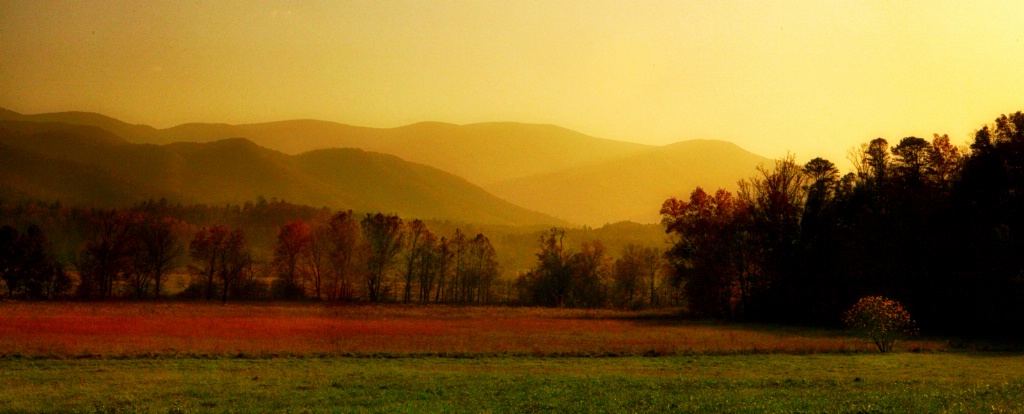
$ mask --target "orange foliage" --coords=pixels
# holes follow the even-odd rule
[[[561,309],[372,305],[264,304],[153,303],[1,303],[0,314],[0,354],[46,357],[224,355],[266,356],[279,355],[533,355],[542,356],[711,354],[726,353],[799,353],[864,351],[860,342],[828,331],[792,330],[675,320],[662,314]],[[941,346],[937,343],[918,341],[906,346],[934,350]]]
[[[844,314],[843,319],[848,326],[872,341],[880,352],[886,352],[891,351],[895,342],[899,339],[916,334],[915,322],[899,302],[882,296],[870,296],[861,299],[849,310]]]

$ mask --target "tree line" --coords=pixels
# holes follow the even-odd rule
[[[448,223],[435,223],[436,227],[448,228],[451,234],[438,235],[421,219],[406,221],[394,214],[367,214],[361,217],[351,211],[335,212],[261,198],[243,205],[210,206],[173,204],[165,200],[149,201],[124,210],[70,207],[55,203],[0,203],[3,220],[0,259],[0,291],[6,298],[29,299],[137,300],[177,298],[193,300],[303,300],[470,304],[510,304],[548,306],[632,308],[679,305],[679,293],[667,283],[668,273],[660,249],[625,243],[619,258],[613,258],[600,241],[586,241],[579,252],[563,244],[567,229],[553,229],[543,234],[537,247],[541,265],[512,278],[503,277],[497,251],[489,238],[478,231],[474,236]],[[519,245],[523,235],[506,235],[506,249],[530,249]],[[571,238],[584,236],[575,230]]]
[[[578,250],[567,247],[564,241],[566,234],[565,229],[553,228],[539,237],[537,261],[534,267],[520,274],[514,283],[519,303],[531,305],[557,307],[600,307],[641,308],[680,305],[678,293],[666,280],[670,272],[659,249],[631,244],[625,246],[618,258],[613,260],[604,245],[597,241],[584,241]]]
[[[500,292],[500,270],[495,250],[484,234],[469,236],[457,228],[452,236],[436,236],[421,219],[405,222],[395,214],[366,214],[362,219],[350,210],[328,214],[321,210],[274,201],[259,200],[254,204],[212,210],[205,206],[175,207],[164,201],[144,203],[129,210],[64,208],[58,204],[42,206],[36,204],[2,205],[12,216],[47,222],[53,227],[70,227],[74,231],[58,232],[72,251],[64,253],[48,239],[38,224],[28,224],[22,233],[11,223],[0,227],[0,274],[7,298],[34,299],[73,298],[95,300],[118,298],[146,299],[168,297],[168,277],[173,274],[187,273],[187,286],[175,297],[219,301],[254,299],[314,299],[347,301],[485,304],[508,300],[507,290]],[[307,219],[292,219],[278,226],[269,253],[254,247],[243,227],[211,222],[199,226],[179,217],[211,217],[196,211],[234,217],[236,223],[271,223],[290,217],[306,215]],[[267,226],[251,225],[246,229],[258,233]]]
[[[662,205],[663,223],[674,241],[666,256],[673,269],[673,283],[681,289],[691,312],[709,317],[836,325],[840,314],[863,296],[882,295],[904,302],[924,328],[932,332],[994,336],[1020,336],[1024,325],[1024,162],[1024,112],[999,116],[994,123],[977,130],[970,148],[955,148],[946,135],[934,135],[931,141],[907,136],[894,145],[880,137],[848,152],[855,171],[842,175],[832,162],[818,157],[800,167],[791,156],[776,161],[772,168],[760,167],[755,177],[741,181],[737,195],[720,189],[711,194],[697,187],[686,200],[671,198]]]

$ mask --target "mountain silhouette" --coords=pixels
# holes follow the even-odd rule
[[[208,142],[243,136],[261,146],[290,154],[297,154],[317,149],[338,148],[356,148],[395,155],[405,160],[436,167],[464,178],[478,185],[483,185],[619,158],[649,150],[650,146],[592,137],[557,126],[517,123],[486,123],[459,125],[435,122],[423,122],[395,128],[369,128],[315,120],[296,120],[239,125],[204,123],[191,123],[164,129],[128,124],[102,115],[77,112],[67,112],[33,115],[25,115],[3,110],[0,119],[63,123],[101,127],[135,143],[165,144],[175,142]]]
[[[739,180],[753,176],[757,165],[769,162],[766,158],[748,152],[732,143],[707,140],[692,140],[655,148],[640,154],[551,173],[514,179],[487,187],[492,193],[526,207],[547,213],[574,223],[598,226],[623,220],[645,223],[658,223],[660,205],[669,197],[687,198],[693,189],[700,185],[711,192],[720,187],[735,192]]]
[[[0,191],[5,197],[44,200],[60,200],[71,203],[109,207],[120,206],[160,197],[187,203],[238,204],[261,196],[309,205],[369,212],[384,211],[412,217],[510,225],[561,225],[565,223],[545,215],[515,206],[452,174],[430,167],[405,161],[395,156],[356,149],[333,149],[290,155],[262,147],[245,138],[232,138],[205,143],[133,144],[99,127],[44,122],[0,121]]]
[[[165,129],[129,124],[102,115],[78,112],[26,115],[0,109],[0,119],[57,122],[103,128],[131,143],[164,144],[180,142],[209,143],[242,136],[259,147],[296,155],[325,167],[314,172],[304,165],[303,174],[325,174],[340,178],[351,176],[355,171],[342,172],[329,170],[329,163],[319,161],[319,155],[303,153],[334,148],[354,148],[391,155],[456,175],[512,203],[578,224],[598,225],[626,220],[648,223],[658,222],[660,205],[668,197],[686,197],[697,185],[712,190],[722,187],[735,192],[738,180],[752,176],[756,166],[769,160],[746,151],[733,144],[717,141],[693,140],[659,147],[597,138],[556,126],[516,123],[484,123],[461,125],[433,122],[423,122],[396,128],[368,128],[315,120],[297,120],[238,125],[203,123],[185,124]],[[329,196],[305,195],[298,199],[354,200],[338,195]],[[278,192],[293,194],[284,182],[275,182],[272,187]],[[306,190],[336,194],[317,185],[308,184]],[[303,180],[292,171],[283,176]],[[396,203],[396,197],[382,197]]]

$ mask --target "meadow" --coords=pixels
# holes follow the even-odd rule
[[[306,303],[191,303],[173,302],[23,303],[13,302],[0,305],[0,355],[31,357],[236,356],[248,357],[299,356],[646,356],[692,354],[810,353],[867,352],[874,348],[870,344],[837,331],[770,326],[729,324],[681,319],[675,310],[638,312],[602,310],[494,307],[371,305],[326,305]],[[904,350],[935,351],[945,348],[945,342],[934,340],[915,340],[899,344]]]
[[[381,305],[146,303],[0,303],[0,412],[727,412],[1024,412],[1024,357],[1011,353],[968,351],[950,346],[950,341],[925,338],[899,343],[895,353],[878,354],[869,345],[840,331],[695,321],[678,318],[675,312]]]

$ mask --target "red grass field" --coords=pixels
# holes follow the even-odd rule
[[[484,355],[636,355],[843,352],[870,351],[873,346],[840,332],[750,325],[723,324],[678,320],[665,313],[523,308],[373,305],[156,303],[34,303],[0,302],[0,355],[34,357],[230,355],[259,356],[288,355],[359,355],[376,356],[443,355],[463,356]],[[940,341],[917,340],[898,344],[897,348],[936,351],[945,347]]]

